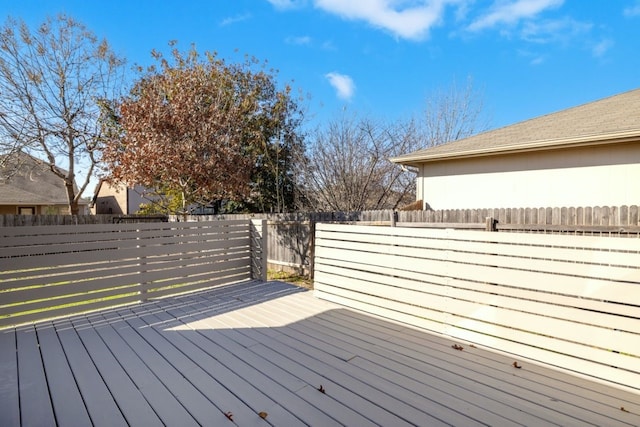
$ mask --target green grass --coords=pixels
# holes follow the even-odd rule
[[[268,270],[267,273],[267,280],[276,280],[293,284],[297,286],[303,287],[309,289],[313,289],[313,284],[308,276],[301,275],[294,273],[284,271]]]

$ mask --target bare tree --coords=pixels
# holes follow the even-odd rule
[[[483,96],[481,92],[474,88],[473,81],[469,76],[464,87],[460,88],[455,81],[446,89],[438,89],[427,97],[423,119],[421,121],[421,132],[423,140],[422,148],[428,148],[465,138],[488,129],[488,123],[483,114]]]
[[[323,211],[354,211],[398,208],[415,200],[416,173],[414,169],[391,163],[388,159],[418,150],[446,143],[472,135],[488,127],[482,120],[482,95],[473,88],[472,79],[467,79],[467,85],[461,90],[454,84],[446,90],[438,90],[427,98],[425,115],[419,120],[401,121],[386,124],[377,120],[343,116],[311,134],[307,152],[299,174],[305,208]]]
[[[328,123],[327,129],[318,130],[311,135],[312,140],[305,161],[301,163],[302,169],[299,174],[307,209],[322,211],[354,211],[396,208],[401,204],[412,201],[415,190],[415,176],[402,167],[391,163],[388,158],[416,149],[418,142],[415,137],[417,134],[414,122],[390,124],[385,124],[366,118],[362,119],[345,115]]]
[[[105,40],[100,40],[82,24],[67,15],[60,15],[55,19],[49,18],[33,31],[22,21],[9,18],[0,30],[0,154],[8,154],[4,161],[17,152],[26,152],[37,158],[62,180],[67,194],[70,213],[77,216],[79,199],[91,180],[96,164],[100,159],[100,103],[115,97],[122,84],[124,60],[115,55]],[[76,177],[80,180],[80,186],[76,188]]]

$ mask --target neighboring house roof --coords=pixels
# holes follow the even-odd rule
[[[588,145],[596,145],[632,141],[640,141],[640,88],[590,103],[535,118],[459,140],[390,159],[394,162],[410,165],[433,161],[513,153],[527,151],[546,150]]]
[[[0,162],[0,204],[5,205],[30,204],[39,205],[59,205],[68,203],[66,192],[62,180],[51,171],[47,165],[35,158],[25,153],[18,153],[7,159],[7,162]],[[85,200],[80,199],[79,205],[88,204]]]

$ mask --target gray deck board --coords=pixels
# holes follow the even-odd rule
[[[230,353],[205,336],[196,332],[186,336],[197,347],[231,371],[238,374],[237,382],[239,386],[236,394],[249,397],[253,390],[247,390],[243,387],[249,387],[268,397],[279,396],[285,409],[294,409],[303,423],[314,425],[322,422],[327,423],[327,413],[321,411],[275,380],[269,374],[269,366],[262,364],[253,365],[242,360],[243,349],[236,349],[239,353]],[[294,420],[274,420],[275,422],[290,425]],[[168,313],[182,314],[177,310],[168,310]],[[260,412],[259,408],[254,406],[255,412]],[[268,405],[272,406],[277,402],[273,402]],[[188,321],[189,317],[184,318]],[[303,385],[298,383],[299,387]]]
[[[538,387],[536,391],[532,392],[521,385],[512,385],[508,382],[514,375],[515,369],[506,362],[500,365],[498,370],[491,370],[476,361],[468,360],[463,364],[456,364],[454,359],[465,359],[472,347],[460,352],[451,348],[452,340],[447,347],[439,343],[439,348],[434,351],[425,347],[423,342],[412,347],[404,340],[404,348],[386,339],[378,338],[378,333],[386,334],[382,329],[372,330],[370,324],[360,324],[358,328],[342,326],[346,323],[332,323],[318,319],[313,320],[319,323],[306,332],[309,336],[324,337],[325,345],[337,345],[360,355],[351,361],[380,375],[385,374],[397,378],[400,374],[406,379],[396,381],[401,384],[412,383],[411,389],[417,390],[426,387],[435,387],[436,391],[428,391],[427,395],[434,397],[438,396],[438,389],[443,392],[441,404],[454,404],[466,402],[467,413],[475,413],[478,418],[492,425],[507,425],[509,421],[531,425],[544,422],[566,423],[577,418],[584,412],[584,408],[576,408],[572,405],[566,405],[566,396],[551,395],[558,390],[551,387]],[[589,415],[590,419],[606,424],[615,424],[615,420],[602,417],[597,412]],[[543,399],[553,403],[555,410],[540,414],[539,407],[546,404]],[[425,353],[431,353],[430,358],[439,357],[437,365],[423,361]],[[297,329],[308,327],[309,323],[305,326],[295,325]],[[347,342],[344,337],[357,338]],[[569,412],[569,416],[562,416],[563,411]],[[473,390],[464,386],[473,386]],[[493,418],[499,414],[499,419]],[[451,400],[454,395],[457,399]]]
[[[179,402],[171,392],[146,365],[141,357],[132,350],[112,326],[109,325],[95,328],[106,344],[118,359],[120,364],[147,400],[155,412],[165,425],[172,426],[197,426],[198,424],[185,408]]]
[[[111,352],[94,329],[86,322],[81,319],[73,323],[84,346],[116,403],[129,425],[161,426],[162,422],[140,391],[131,380]]]
[[[237,403],[235,399],[224,386],[208,375],[205,371],[183,355],[174,346],[146,324],[134,316],[127,316],[126,325],[119,330],[124,338],[129,344],[172,391],[180,402],[189,411],[199,424],[204,425],[211,423],[224,423],[226,419],[223,413],[230,411],[235,414],[249,415],[250,411],[243,405]],[[215,395],[215,403],[207,394]]]
[[[366,342],[376,346],[388,346],[397,355],[393,361],[401,360],[407,355],[413,363],[417,360],[432,364],[441,372],[448,370],[458,376],[463,372],[474,381],[492,385],[497,389],[509,392],[519,400],[528,397],[539,407],[541,398],[546,398],[554,411],[567,412],[578,418],[586,414],[592,421],[600,419],[601,424],[615,425],[616,418],[620,418],[624,424],[627,416],[620,412],[620,406],[637,411],[640,401],[633,395],[611,387],[603,394],[603,388],[595,382],[537,365],[520,362],[526,364],[526,369],[514,370],[512,366],[513,358],[492,352],[482,351],[465,345],[465,351],[459,352],[449,348],[453,341],[449,340],[444,341],[435,335],[412,335],[411,330],[404,328],[408,335],[401,337],[396,334],[385,340],[376,339],[379,333],[390,324],[373,318],[355,319],[351,316],[345,317],[342,312],[324,313],[314,319],[324,331],[341,328],[347,318],[355,325],[359,336],[358,343]],[[425,346],[425,337],[432,345]],[[377,321],[382,326],[375,327]],[[633,400],[627,400],[631,396]]]
[[[379,375],[369,375],[362,369],[335,355],[330,351],[324,352],[310,344],[290,337],[285,333],[280,333],[271,340],[265,340],[272,349],[293,359],[301,360],[311,369],[325,377],[342,384],[347,388],[361,394],[411,424],[445,425],[449,422],[456,425],[474,425],[475,421],[444,407],[432,405],[428,399],[420,398],[413,391],[405,389]],[[247,333],[258,333],[254,330],[248,330]],[[266,327],[262,329],[268,331]]]
[[[375,420],[375,424],[400,426],[404,424],[401,419],[353,393],[338,384],[330,382],[327,378],[312,371],[305,365],[295,360],[289,359],[264,346],[260,341],[250,339],[251,346],[246,349],[250,352],[234,352],[234,354],[242,354],[249,360],[261,359],[260,364],[264,366],[271,375],[285,381],[294,378],[291,382],[292,390],[299,394],[306,400],[311,401],[347,425],[367,425]],[[235,329],[227,327],[214,317],[206,320],[207,325],[218,329],[206,330],[207,334],[213,339],[227,348],[235,349],[246,341],[247,336]],[[321,384],[333,391],[329,394],[321,394],[317,389]],[[347,418],[357,413],[357,423],[348,423]],[[304,386],[300,387],[301,382]]]
[[[209,353],[226,365],[242,373],[246,379],[259,386],[260,390],[267,391],[269,395],[275,395],[282,396],[288,407],[296,408],[296,412],[305,407],[305,413],[301,415],[303,421],[313,425],[322,424],[327,425],[326,413],[333,417],[338,425],[357,425],[361,426],[376,425],[348,407],[332,399],[328,399],[316,389],[283,368],[253,352],[253,348],[257,345],[257,341],[249,348],[244,347],[216,331],[207,327],[211,324],[201,320],[193,323],[192,327],[197,328],[206,340],[203,345],[209,348]]]
[[[104,381],[69,320],[55,321],[56,331],[67,356],[68,362],[83,398],[93,426],[127,426],[126,421]]]
[[[274,385],[264,381],[264,374],[245,363],[238,363],[231,367],[225,365],[205,351],[202,347],[208,347],[199,333],[180,328],[180,333],[176,333],[170,329],[182,326],[182,322],[177,322],[169,313],[173,310],[169,309],[166,314],[160,313],[152,318],[146,318],[151,324],[155,319],[163,322],[161,327],[152,327],[160,334],[175,345],[177,349],[196,365],[202,369],[202,375],[208,375],[225,385],[230,392],[252,410],[252,419],[257,420],[256,414],[263,411],[267,413],[273,422],[279,425],[304,425],[300,420],[287,411],[283,411],[280,404],[271,397],[283,393],[283,389],[277,390]],[[231,410],[236,415],[237,421],[249,419],[239,415],[237,411]],[[306,409],[302,404],[300,417],[304,417]],[[287,403],[286,398],[282,401]]]
[[[16,340],[16,334],[14,329],[0,331],[0,425],[12,426],[20,424],[18,374]]]
[[[90,418],[77,385],[65,354],[54,328],[51,324],[42,323],[37,326],[37,335],[52,403],[58,423],[62,425],[82,427],[91,424]]]
[[[283,283],[246,282],[125,307],[101,311],[0,331],[0,426],[54,425],[67,426],[169,425],[233,425],[248,426],[317,425],[321,426],[484,425],[592,425],[625,426],[640,425],[640,395],[519,359],[522,369],[514,369],[511,356],[463,344],[464,351],[454,351],[452,339],[314,298],[312,293]]]
[[[417,361],[408,359],[397,361],[390,358],[399,356],[378,345],[357,345],[352,343],[362,341],[345,339],[345,335],[332,333],[330,328],[317,327],[308,324],[304,326],[298,325],[292,325],[291,336],[297,339],[304,340],[313,336],[321,347],[333,346],[337,348],[347,349],[358,356],[350,357],[349,362],[375,375],[383,376],[398,385],[417,392],[437,402],[447,402],[454,410],[463,413],[490,425],[520,425],[524,423],[534,424],[540,422],[539,418],[531,416],[522,411],[517,411],[503,402],[498,402],[473,390],[469,390],[453,382],[448,382],[428,373],[428,367],[419,365]]]
[[[49,398],[47,384],[36,334],[35,328],[29,327],[17,331],[18,370],[20,401],[20,413],[22,425],[35,427],[55,424],[55,418],[51,401]]]

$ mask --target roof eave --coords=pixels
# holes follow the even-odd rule
[[[552,150],[591,146],[635,142],[640,141],[640,130],[635,130],[602,135],[577,137],[558,140],[552,140],[534,141],[529,143],[498,147],[486,148],[474,150],[467,150],[450,153],[422,154],[410,154],[389,159],[391,162],[409,166],[415,166],[422,163],[438,161],[511,154],[527,152]]]

